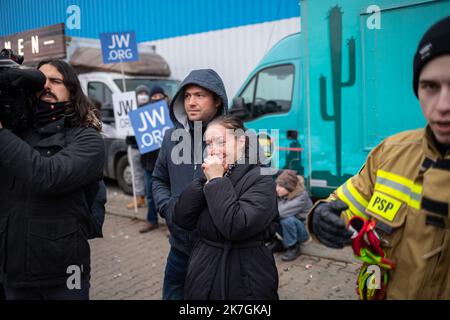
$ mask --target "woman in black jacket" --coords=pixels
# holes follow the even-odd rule
[[[273,255],[264,244],[270,235],[272,222],[278,216],[275,184],[270,175],[261,175],[261,168],[256,164],[250,164],[245,152],[248,147],[242,121],[232,116],[222,116],[214,120],[209,124],[205,134],[208,155],[202,166],[206,178],[195,179],[181,195],[174,211],[173,221],[181,227],[190,230],[196,230],[200,238],[192,251],[185,283],[185,299],[278,299],[278,274]]]

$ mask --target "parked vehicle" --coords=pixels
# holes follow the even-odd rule
[[[302,31],[283,39],[274,46],[251,73],[238,91],[230,111],[244,119],[248,128],[269,130],[269,140],[271,129],[279,129],[278,145],[272,144],[272,151],[279,152],[278,169],[290,168],[305,176],[308,188],[314,197],[324,197],[357,172],[363,164],[370,150],[386,137],[401,131],[423,127],[425,123],[412,88],[412,66],[413,56],[421,36],[430,25],[449,14],[450,0],[421,1],[379,0],[374,7],[371,0],[322,0],[319,6],[316,1],[303,0],[301,4]]]

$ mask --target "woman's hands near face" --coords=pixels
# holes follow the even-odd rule
[[[214,178],[221,177],[222,177],[225,171],[226,171],[225,167],[219,157],[218,157],[214,155],[209,155],[204,161],[202,165],[202,168],[205,175],[208,181]]]

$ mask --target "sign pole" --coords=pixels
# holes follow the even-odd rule
[[[132,156],[131,151],[131,146],[129,145],[127,151],[131,169],[132,185],[133,193],[134,213],[135,213],[134,218],[135,219],[136,219],[137,209],[137,202],[136,197],[135,184],[134,169]],[[123,64],[122,60],[120,60],[121,72],[122,76],[123,92],[127,92],[126,87]]]
[[[121,72],[122,78],[123,92],[127,92],[125,79],[124,70],[123,63],[121,59],[120,62]]]
[[[131,169],[132,185],[133,193],[134,211],[134,219],[136,219],[136,215],[138,211],[137,208],[136,191],[135,186],[134,169],[132,156],[131,151],[131,145],[129,145],[127,151],[129,162]]]

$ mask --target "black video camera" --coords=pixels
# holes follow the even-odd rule
[[[17,55],[10,49],[4,49],[0,51],[0,121],[3,127],[7,128],[16,133],[20,132],[29,127],[31,123],[30,105],[36,92],[43,90],[46,80],[45,74],[36,69],[27,68],[22,66],[23,56]]]

